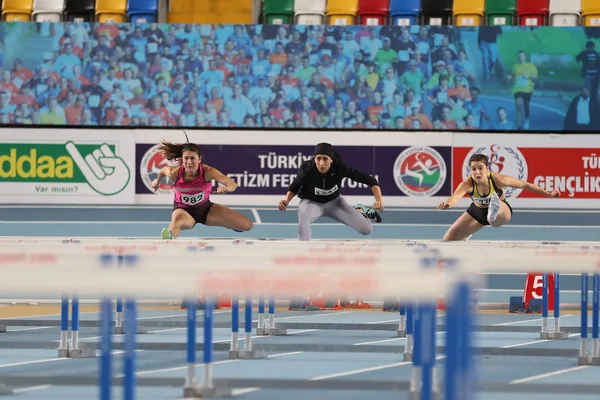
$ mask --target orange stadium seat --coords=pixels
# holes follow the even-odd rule
[[[454,0],[453,9],[453,14],[454,24],[458,26],[482,26],[484,21],[485,0]]]
[[[341,25],[339,26],[355,25],[358,11],[358,0],[328,0],[326,12],[327,14],[327,24],[330,25]]]
[[[31,20],[33,9],[33,0],[4,0],[2,7],[2,18],[4,21],[17,22],[26,22]]]
[[[581,6],[582,18],[582,22],[583,26],[590,27],[595,27],[600,26],[600,2],[597,0],[582,0]]]
[[[97,22],[104,23],[108,22],[117,23],[121,23],[126,22],[127,0],[96,0],[96,11],[95,13]]]

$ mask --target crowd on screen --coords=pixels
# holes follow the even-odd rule
[[[468,49],[463,48],[459,32],[452,27],[290,26],[130,25],[66,23],[53,25],[41,35],[49,44],[47,52],[27,55],[27,49],[19,49],[22,56],[11,60],[0,75],[0,123],[130,126],[230,127],[449,130],[499,130],[530,129],[524,107],[491,107],[479,96],[488,79],[492,79],[497,56],[496,41],[501,32],[487,29],[478,37],[479,65],[475,64]],[[538,73],[532,63],[526,71]],[[38,60],[34,65],[26,60]]]

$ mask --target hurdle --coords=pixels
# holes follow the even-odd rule
[[[239,327],[239,298],[236,296],[232,298],[232,322],[231,326],[232,332],[229,354],[229,359],[244,359],[248,360],[253,359],[262,359],[266,358],[266,352],[255,349],[252,344],[252,297],[247,295],[245,302],[245,318],[244,329],[245,333],[244,344],[244,349],[240,348],[238,339]]]

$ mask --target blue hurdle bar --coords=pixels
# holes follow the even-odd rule
[[[580,350],[578,360],[579,365],[589,365],[588,348],[588,273],[581,275],[581,333]]]
[[[229,354],[229,359],[237,359],[239,355],[238,353],[239,351],[239,298],[236,296],[232,296],[232,308],[231,306],[232,314],[232,332],[230,349]]]
[[[413,338],[414,332],[414,304],[406,304],[406,342],[404,354],[404,361],[411,361],[413,357],[414,337]]]
[[[187,389],[194,389],[197,385],[195,363],[196,365],[196,335],[197,315],[196,306],[197,308],[197,303],[196,299],[189,299],[187,307],[187,344],[186,348],[187,354],[187,374],[184,387],[184,391]]]
[[[596,365],[600,365],[600,341],[599,336],[600,302],[600,274],[595,274],[593,275],[592,308],[592,364]]]
[[[69,346],[68,342],[69,320],[69,295],[64,295],[61,300],[61,329],[59,349],[59,357],[68,357]]]
[[[123,363],[124,375],[123,387],[124,393],[123,400],[135,400],[135,384],[136,380],[135,376],[136,362],[136,325],[137,319],[136,304],[133,299],[126,299],[125,304],[125,325],[124,350],[125,350]]]
[[[112,342],[112,303],[110,299],[106,298],[101,301],[100,322],[100,334],[101,338],[100,345],[101,354],[100,359],[100,400],[110,400],[112,392],[112,364],[111,360]]]

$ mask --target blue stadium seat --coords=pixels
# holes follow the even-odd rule
[[[389,14],[392,20],[392,24],[398,26],[403,26],[418,25],[420,22],[421,0],[390,0],[390,7]]]
[[[127,9],[127,15],[129,18],[130,22],[134,24],[139,23],[149,23],[158,22],[158,0],[128,0]]]

